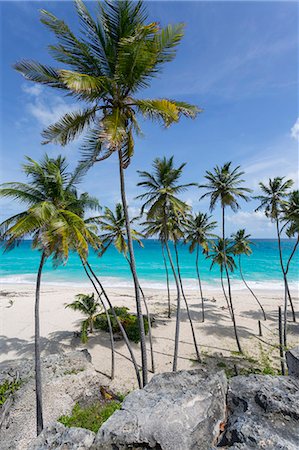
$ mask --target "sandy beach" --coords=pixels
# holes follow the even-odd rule
[[[65,308],[65,304],[70,303],[78,293],[90,293],[91,289],[78,287],[43,285],[41,292],[41,312],[40,317],[43,355],[80,348],[87,348],[91,354],[96,369],[107,376],[107,384],[119,391],[125,392],[137,387],[133,369],[128,357],[128,353],[123,341],[116,341],[116,376],[113,382],[109,379],[110,367],[110,350],[108,333],[99,331],[91,335],[87,344],[83,345],[73,332],[79,331],[81,314]],[[33,320],[34,308],[34,285],[20,285],[2,285],[0,296],[0,365],[15,359],[33,357],[34,348],[33,341],[34,324]],[[187,296],[196,332],[196,337],[202,353],[204,363],[215,361],[217,365],[220,360],[229,361],[235,356],[236,348],[231,320],[221,291],[206,292],[206,321],[201,323],[201,308],[198,294],[194,291],[189,291]],[[257,291],[260,300],[265,309],[268,318],[266,322],[262,321],[263,337],[258,337],[258,321],[262,316],[254,299],[246,290],[232,292],[236,313],[236,318],[243,348],[247,356],[260,358],[261,347],[268,354],[275,358],[279,355],[276,346],[278,342],[277,317],[278,306],[284,302],[281,294],[277,291],[269,292]],[[155,319],[153,334],[156,372],[171,371],[174,345],[175,321],[175,292],[172,292],[173,314],[171,319],[167,319],[167,303],[166,292],[147,288],[145,292],[151,313]],[[182,314],[178,369],[194,368],[197,366],[190,328],[185,308],[182,308]],[[114,305],[128,307],[134,312],[133,289],[107,289]],[[295,344],[298,340],[299,323],[295,324],[289,321],[289,345]],[[139,345],[132,344],[138,361],[140,361]]]

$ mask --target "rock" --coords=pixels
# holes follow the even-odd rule
[[[174,373],[165,373],[154,376],[150,383],[142,390],[135,391],[127,396],[120,410],[115,412],[101,427],[92,446],[93,450],[133,449],[186,450],[197,449],[208,450],[219,434],[220,423],[225,420],[227,382],[224,372],[220,372],[213,374],[206,374],[199,370],[193,370]]]
[[[288,374],[289,376],[293,376],[299,378],[299,346],[296,347],[286,352],[286,359],[288,370]]]
[[[90,448],[95,438],[95,434],[91,431],[85,429],[79,428],[68,428],[57,422],[45,429],[43,431],[28,448],[28,450],[85,450]]]
[[[100,386],[104,384],[105,378],[98,373],[90,362],[91,358],[87,351],[75,351],[69,353],[53,354],[42,358],[42,378],[44,423],[45,427],[57,420],[61,415],[69,414],[77,401],[87,403],[100,397]],[[15,392],[4,426],[0,430],[0,450],[22,450],[27,449],[27,445],[35,436],[36,425],[35,410],[35,397],[34,368],[32,360],[20,360],[0,369],[0,379],[9,378],[13,379],[18,373],[22,382],[20,389]]]
[[[298,450],[299,424],[299,381],[291,377],[287,377],[263,375],[251,375],[246,377],[242,376],[235,377],[230,380],[227,399],[229,415],[225,430],[219,441],[218,447],[237,449]]]

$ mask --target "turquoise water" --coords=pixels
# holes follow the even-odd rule
[[[243,256],[243,271],[246,278],[254,286],[258,288],[270,288],[274,289],[282,287],[282,278],[278,256],[277,240],[260,240],[254,240],[253,253],[250,257]],[[31,250],[31,241],[25,241],[18,247],[2,255],[0,273],[2,283],[34,283],[39,263],[40,256],[39,252]],[[143,240],[144,248],[135,245],[135,253],[139,277],[143,287],[165,288],[165,275],[160,243],[156,240]],[[89,262],[107,286],[131,286],[132,284],[127,262],[112,246],[101,259],[92,250],[89,257]],[[66,265],[57,268],[53,268],[50,260],[46,262],[43,274],[43,283],[59,284],[84,285],[88,283],[79,259],[77,255],[71,254]],[[180,256],[181,270],[186,286],[191,289],[197,289],[197,282],[195,268],[195,254],[190,254],[186,245],[180,245]],[[200,255],[200,267],[203,283],[211,288],[219,288],[219,270],[216,266],[210,272],[210,261]],[[293,259],[289,272],[289,280],[295,289],[298,285],[299,251],[297,251]],[[289,255],[294,245],[294,241],[284,239],[282,244],[285,258]],[[234,285],[243,287],[237,270],[232,276]]]

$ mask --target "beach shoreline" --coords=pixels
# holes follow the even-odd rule
[[[112,383],[109,378],[110,368],[110,346],[108,333],[100,332],[91,335],[87,344],[83,345],[74,332],[79,331],[82,315],[69,309],[65,309],[65,305],[73,301],[76,294],[93,292],[90,287],[67,286],[59,285],[55,286],[43,284],[41,290],[40,318],[42,355],[87,348],[90,353],[96,369],[107,375],[107,384],[121,392],[126,392],[136,387],[134,370],[128,358],[128,353],[123,341],[116,341],[116,376]],[[1,326],[0,349],[0,366],[21,358],[32,358],[34,353],[34,285],[6,284],[1,287],[0,296]],[[258,296],[266,312],[268,321],[264,323],[257,304],[250,292],[243,291],[233,291],[233,299],[239,332],[243,348],[247,355],[258,358],[261,345],[277,359],[278,329],[278,306],[283,306],[283,292],[258,291]],[[198,292],[186,290],[186,294],[194,324],[197,341],[205,357],[214,355],[229,359],[237,350],[231,321],[222,292],[219,289],[211,292],[205,291],[205,323],[201,322],[201,304]],[[153,336],[155,360],[157,372],[171,371],[174,345],[175,313],[175,291],[171,290],[172,318],[167,319],[167,290],[145,289],[149,309],[155,320],[152,332]],[[178,369],[191,369],[197,366],[190,328],[185,309],[182,306],[182,314]],[[108,294],[114,306],[126,306],[135,313],[135,301],[133,289],[108,288]],[[298,324],[289,323],[289,344],[296,343],[296,335],[299,330]],[[137,359],[140,363],[140,347],[136,344],[132,344]],[[258,319],[262,320],[263,336],[258,336]],[[294,298],[296,307],[299,299]]]

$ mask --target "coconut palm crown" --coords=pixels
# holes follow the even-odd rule
[[[118,202],[115,207],[115,211],[113,211],[106,206],[104,210],[104,214],[100,216],[97,220],[103,232],[101,236],[102,244],[102,252],[103,254],[112,243],[118,251],[126,256],[128,252],[128,247],[127,243],[126,230],[125,218],[122,205]],[[142,248],[143,246],[141,239],[143,236],[140,232],[131,228],[132,239],[138,242],[138,243]],[[135,220],[133,219],[131,223]]]
[[[252,241],[249,240],[250,236],[250,234],[246,234],[246,233],[245,229],[241,229],[232,235],[232,237],[234,242],[233,249],[233,253],[236,255],[240,255],[244,254],[248,256],[253,253],[252,252],[251,245],[253,245]]]
[[[259,185],[263,195],[255,196],[254,198],[260,201],[260,205],[256,209],[255,211],[264,210],[266,216],[272,220],[277,220],[281,213],[282,207],[286,199],[290,192],[289,191],[293,184],[293,180],[289,179],[285,181],[285,177],[277,177],[268,180],[268,185],[264,183],[260,182]]]
[[[15,69],[23,74],[28,80],[59,89],[63,92],[83,102],[84,106],[81,110],[65,114],[59,121],[45,129],[43,133],[44,141],[65,145],[86,131],[82,148],[84,160],[91,164],[107,158],[116,151],[121,151],[123,167],[128,165],[134,151],[134,135],[141,135],[137,119],[139,115],[160,122],[166,126],[178,121],[182,115],[194,118],[198,112],[198,108],[185,102],[171,99],[140,99],[136,97],[138,91],[149,86],[151,81],[161,70],[164,63],[172,61],[176,54],[176,49],[183,36],[183,24],[171,25],[161,28],[157,22],[147,22],[147,11],[142,1],[135,2],[126,0],[97,2],[97,15],[95,19],[81,0],[74,0],[81,27],[81,36],[76,36],[65,22],[46,10],[41,10],[41,21],[55,36],[57,44],[48,46],[52,56],[63,68],[55,68],[33,61],[21,61],[15,64]]]
[[[188,217],[186,228],[186,233],[185,242],[190,243],[189,248],[190,253],[192,253],[198,244],[202,247],[204,253],[208,253],[209,247],[209,243],[211,239],[217,236],[211,232],[217,227],[217,222],[210,220],[212,216],[210,216],[206,213],[197,212],[199,213],[192,215]]]
[[[237,211],[240,207],[238,199],[249,201],[249,198],[246,194],[251,192],[251,189],[241,186],[245,181],[241,178],[244,172],[240,170],[240,166],[238,166],[233,169],[231,167],[231,162],[227,162],[222,166],[216,166],[213,172],[207,170],[205,177],[208,183],[198,186],[201,188],[207,189],[207,192],[202,195],[201,199],[210,196],[210,211],[214,210],[217,202],[220,201],[222,208],[229,206],[233,211]]]

